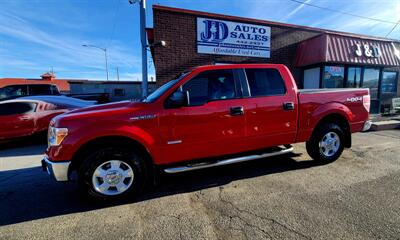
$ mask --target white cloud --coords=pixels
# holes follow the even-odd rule
[[[307,6],[305,5],[311,1],[312,0],[308,0],[298,6],[289,13],[282,19],[279,21],[285,22],[298,12],[305,6]]]
[[[55,34],[45,29],[38,27],[31,22],[6,10],[0,11],[0,41],[18,41],[22,43],[17,49],[3,49],[0,53],[0,65],[10,68],[28,68],[28,66],[19,61],[29,61],[28,58],[33,62],[41,63],[43,69],[52,66],[56,68],[60,66],[67,67],[74,69],[86,68],[99,71],[103,70],[105,62],[104,55],[100,50],[82,47],[82,44],[92,44],[96,39],[89,41],[77,32],[74,34]],[[135,68],[140,62],[136,53],[115,41],[108,49],[108,54],[109,66],[117,66],[123,68]],[[18,61],[9,57],[17,58],[18,55],[26,55],[25,59]],[[101,43],[103,39],[98,39]]]

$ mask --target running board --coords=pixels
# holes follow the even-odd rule
[[[252,155],[222,160],[214,162],[208,162],[189,165],[177,167],[168,168],[164,169],[164,172],[169,173],[177,173],[190,171],[208,168],[213,167],[226,165],[231,164],[248,161],[269,157],[276,156],[293,152],[293,147],[291,146],[285,146],[285,148],[279,151],[272,152]]]

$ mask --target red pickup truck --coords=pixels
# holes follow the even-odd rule
[[[72,172],[76,171],[79,185],[92,197],[107,199],[138,194],[160,169],[167,173],[175,173],[240,162],[288,153],[292,151],[292,143],[305,142],[309,155],[315,160],[327,163],[336,160],[345,148],[351,147],[351,133],[361,131],[369,125],[370,98],[368,89],[336,89],[298,90],[292,75],[286,66],[278,64],[239,64],[235,65],[200,66],[182,74],[159,88],[140,103],[128,101],[101,105],[79,109],[55,117],[50,123],[48,140],[49,145],[42,163],[44,168],[59,181],[69,181]]]

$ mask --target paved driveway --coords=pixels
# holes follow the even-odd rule
[[[264,159],[246,163],[170,176],[163,176],[161,185],[147,192],[142,198],[109,205],[91,203],[81,197],[76,191],[76,186],[72,183],[63,184],[52,182],[39,166],[42,152],[46,145],[33,145],[23,148],[0,150],[0,239],[178,239],[360,239],[400,239],[400,130],[369,133],[360,133],[353,135],[353,148],[344,152],[342,158],[332,164],[320,166],[311,161],[302,144],[295,145],[295,154],[289,156]]]

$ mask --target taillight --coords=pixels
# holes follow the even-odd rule
[[[363,105],[364,107],[367,111],[368,113],[370,110],[370,95],[364,95],[363,98]]]

